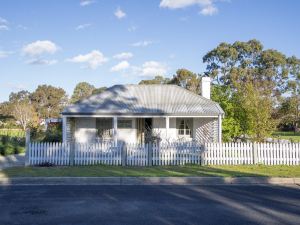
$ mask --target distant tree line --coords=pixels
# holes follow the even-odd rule
[[[28,127],[38,127],[41,121],[42,120],[48,118],[55,118],[59,117],[62,110],[66,105],[70,103],[74,103],[80,100],[93,94],[100,93],[106,89],[106,87],[97,88],[85,82],[80,82],[82,83],[77,84],[74,90],[73,94],[69,100],[68,97],[64,89],[56,87],[49,85],[42,85],[38,86],[36,90],[31,93],[27,91],[23,90],[18,92],[12,92],[9,97],[9,100],[0,104],[0,126],[5,127],[12,127],[16,126],[20,127],[25,130]]]
[[[184,68],[180,69],[170,78],[157,75],[152,79],[139,81],[140,85],[163,84],[176,84],[197,94],[201,94],[201,77],[206,76],[212,77],[212,99],[220,104],[225,112],[225,117],[223,121],[223,139],[228,142],[239,138],[250,138],[259,142],[269,136],[276,129],[292,129],[296,132],[299,128],[300,117],[299,119],[300,99],[299,95],[300,83],[300,60],[294,56],[288,57],[275,49],[264,49],[263,45],[257,40],[253,39],[246,42],[221,43],[205,55],[202,60],[206,65],[206,71],[202,73],[195,73]],[[4,118],[10,118],[16,121],[23,128],[37,126],[39,120],[51,117],[59,117],[62,108],[68,104],[77,102],[91,95],[103,92],[107,87],[97,88],[85,81],[77,84],[71,97],[67,97],[66,93],[63,89],[47,85],[41,85],[32,93],[25,91],[10,94],[9,101],[0,104],[0,121],[4,121]]]

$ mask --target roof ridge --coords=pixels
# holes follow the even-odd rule
[[[123,85],[126,86],[179,86],[175,84],[125,84],[127,85]]]

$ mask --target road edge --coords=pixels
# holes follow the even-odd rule
[[[22,177],[6,178],[2,177],[0,180],[0,186],[21,185],[269,185],[284,185],[282,184],[291,185],[300,185],[300,178],[292,178],[270,177]]]

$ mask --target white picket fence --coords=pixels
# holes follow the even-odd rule
[[[106,143],[93,143],[89,144],[69,143],[29,143],[27,147],[27,159],[29,165],[39,165],[48,163],[56,165],[91,165],[95,164],[118,165],[138,166],[161,165],[181,165],[190,164],[213,165],[246,165],[253,164],[276,165],[300,165],[300,143],[281,144],[279,143],[208,143],[202,144],[194,142],[180,142],[153,144],[128,144],[116,145],[107,141]]]
[[[148,163],[149,157],[149,145],[147,144],[127,144],[125,145],[126,153],[126,165],[131,166],[147,166],[149,162]]]
[[[36,143],[32,142],[34,143],[29,143],[27,151],[28,157],[28,161],[29,165],[39,165],[47,163],[49,163],[57,165],[69,165],[70,161],[70,144],[68,143]]]
[[[121,154],[122,146],[120,145],[116,146],[111,142],[102,142],[104,143],[99,143],[85,144],[77,143],[74,145],[75,149],[75,153],[74,162],[75,165],[91,165],[96,164],[117,165],[121,165]]]
[[[200,164],[201,162],[201,150],[202,146],[198,143],[194,142],[175,142],[173,143],[169,143],[153,144],[152,151],[152,164],[155,165],[175,165],[196,164]]]
[[[206,143],[202,156],[202,164],[207,165],[230,165],[253,164],[276,165],[300,165],[300,143],[289,143],[285,144],[275,143]]]

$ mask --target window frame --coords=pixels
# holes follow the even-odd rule
[[[96,118],[96,124],[97,138],[104,139],[111,139],[113,135],[113,122],[111,118]]]
[[[130,119],[119,119],[117,124],[117,128],[120,129],[132,129],[133,127],[133,121]]]
[[[192,123],[192,120],[191,119],[179,118],[178,118],[179,120],[177,129],[177,133],[178,137],[192,138],[192,124],[189,123]],[[190,119],[191,121],[189,121]],[[183,124],[182,123],[183,121]],[[183,126],[183,129],[182,127]]]

